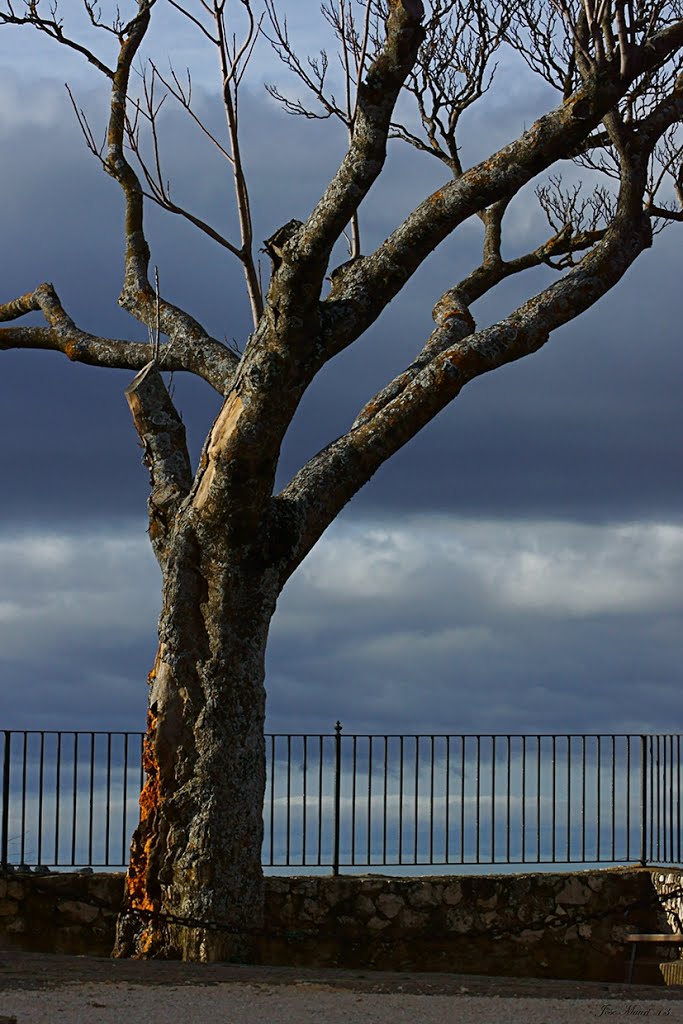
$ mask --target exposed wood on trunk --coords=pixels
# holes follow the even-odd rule
[[[236,426],[243,408],[242,400],[236,392],[232,392],[226,400],[221,411],[212,428],[198,476],[198,483],[192,501],[195,508],[200,511],[207,501],[216,471],[216,460],[225,447]]]

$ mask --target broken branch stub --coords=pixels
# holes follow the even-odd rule
[[[150,538],[158,559],[163,561],[168,535],[181,502],[189,492],[192,481],[191,465],[187,448],[185,428],[160,374],[154,362],[149,362],[126,389],[125,394],[144,452],[143,459],[150,472],[151,491],[148,501]]]

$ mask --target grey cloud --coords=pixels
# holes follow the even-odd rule
[[[682,356],[676,329],[675,230],[665,233],[624,282],[594,310],[566,328],[540,354],[469,385],[458,400],[378,474],[356,501],[365,515],[453,509],[464,514],[569,515],[590,519],[680,513],[680,491],[673,469],[682,416],[675,386]],[[135,439],[121,394],[128,375],[74,367],[54,355],[2,354],[7,398],[0,409],[2,433],[15,441],[3,450],[1,472],[13,481],[3,519],[128,514],[143,508],[146,480],[136,458]],[[115,306],[120,280],[121,204],[117,191],[88,156],[64,97],[58,131],[14,122],[5,125],[3,151],[13,203],[1,216],[7,251],[18,254],[3,271],[3,294],[17,296],[43,278],[54,279],[71,313],[88,329],[140,339],[143,331]],[[323,372],[306,397],[285,443],[279,481],[283,484],[304,461],[348,427],[358,409],[390,377],[410,362],[432,327],[429,311],[437,296],[471,265],[479,232],[477,226],[463,228],[427,264],[366,337]],[[245,151],[251,164],[259,238],[291,215],[304,216],[340,156],[341,136],[284,116],[259,93],[244,94]],[[214,244],[205,242],[178,221],[149,210],[149,231],[164,290],[205,322],[217,336],[242,343],[250,327],[238,270]],[[209,145],[197,165],[198,140],[176,111],[167,118],[169,170],[177,194],[201,214],[229,223],[229,184]],[[371,241],[377,241],[426,189],[419,170],[435,186],[442,175],[437,165],[397,146],[390,153],[388,187],[373,190],[368,216]],[[176,386],[196,457],[217,405],[203,387],[177,379]],[[527,281],[512,281],[475,312],[482,324],[508,312],[527,294]],[[25,95],[24,106],[44,119],[56,116],[54,90],[44,83]],[[86,91],[82,100],[95,121],[103,114],[101,97]],[[505,131],[507,108],[493,111],[486,128]],[[220,109],[200,96],[200,109],[219,128]],[[88,498],[80,489],[86,460],[92,485]],[[21,466],[31,456],[34,473],[13,473],[16,456]],[[31,431],[15,431],[19,417],[32,423]],[[49,483],[38,497],[34,486],[41,478]],[[552,280],[546,271],[532,280]]]
[[[329,729],[338,716],[351,728],[379,731],[669,728],[680,655],[680,608],[665,592],[663,605],[586,615],[500,607],[482,573],[465,557],[455,566],[430,547],[429,513],[463,518],[466,548],[486,542],[466,533],[479,519],[498,520],[502,531],[522,522],[572,519],[585,523],[659,519],[680,523],[679,441],[681,437],[678,236],[671,228],[618,288],[588,315],[567,326],[540,354],[470,384],[456,402],[378,474],[342,516],[343,530],[391,525],[419,538],[429,556],[408,566],[390,544],[385,553],[395,581],[386,593],[372,594],[371,547],[358,593],[341,593],[334,532],[288,586],[280,602],[268,660],[270,728]],[[0,411],[3,536],[18,537],[26,526],[73,536],[134,535],[144,547],[147,483],[122,393],[130,375],[73,366],[57,355],[1,352],[2,392]],[[2,122],[4,188],[13,199],[0,212],[3,235],[2,298],[16,297],[43,279],[54,279],[68,309],[86,329],[135,339],[145,335],[116,305],[121,269],[121,198],[87,155],[65,103],[54,113],[52,81],[31,89],[21,80],[22,117]],[[88,617],[87,580],[99,585],[104,564],[86,544],[59,584],[65,595],[82,595],[69,620],[46,580],[16,560],[2,570],[2,600],[32,602],[45,615],[38,626],[27,611],[23,646],[9,633],[0,664],[5,682],[5,727],[34,724],[38,706],[43,720],[66,727],[142,726],[146,676],[153,656],[159,578],[151,560],[143,579],[113,575],[111,609],[99,619]],[[357,347],[326,368],[305,399],[283,449],[282,483],[315,452],[344,430],[368,398],[412,359],[430,330],[432,302],[477,258],[478,227],[463,228],[435,255]],[[259,239],[291,216],[304,216],[340,157],[342,138],[316,134],[319,127],[284,119],[264,98],[246,92],[243,114],[254,181]],[[180,223],[149,212],[149,232],[164,288],[220,338],[242,342],[250,328],[239,273],[219,249],[198,239]],[[387,187],[373,190],[366,220],[368,243],[378,241],[426,186],[440,182],[439,168],[397,148],[391,154]],[[213,158],[195,162],[196,147],[173,114],[168,128],[179,133],[172,160],[175,187],[204,214],[229,209],[230,189]],[[202,384],[177,377],[174,384],[196,457],[218,403]],[[475,312],[482,325],[505,314],[527,295],[527,283],[513,280]],[[491,109],[486,135],[506,142],[509,108]],[[116,620],[112,607],[124,608],[138,589],[134,613]],[[518,244],[533,239],[529,225],[520,214]],[[98,101],[85,89],[83,100],[96,115]],[[314,573],[326,573],[330,587],[317,586]],[[627,567],[632,556],[623,550],[616,560]]]
[[[581,527],[549,521],[529,524],[490,522],[480,524],[443,517],[377,526],[357,519],[334,529],[283,593],[273,626],[267,666],[269,728],[274,731],[329,731],[338,717],[349,732],[534,732],[671,730],[678,727],[674,683],[681,655],[679,578],[683,551],[681,527],[644,525]],[[4,533],[0,539],[0,668],[4,683],[3,727],[143,728],[147,673],[154,657],[159,575],[137,522],[102,533]]]
[[[274,627],[269,658],[271,713],[293,728],[302,711],[313,730],[322,729],[333,717],[341,717],[350,729],[413,731],[596,731],[672,728],[670,697],[680,649],[681,600],[676,586],[682,551],[680,528],[647,526],[577,528],[551,522],[523,525],[493,521],[479,526],[460,520],[413,520],[393,527],[394,544],[375,540],[378,528],[370,525],[358,536],[351,525],[311,556],[308,572],[302,572],[285,592]]]
[[[3,679],[5,727],[34,728],[42,724],[55,728],[139,728],[143,727],[147,676],[155,652],[155,621],[159,600],[159,574],[142,530],[137,523],[119,524],[90,534],[28,531],[0,533],[0,673]]]

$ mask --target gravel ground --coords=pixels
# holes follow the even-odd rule
[[[683,989],[616,984],[436,974],[370,972],[119,961],[87,957],[73,957],[0,952],[0,1024],[134,1024],[196,1024],[354,1024],[451,1024],[588,1024],[598,1020],[658,1019],[683,1022]]]
[[[641,1018],[683,1021],[683,1003],[669,1000],[646,1002],[542,999],[389,993],[362,993],[315,984],[283,985],[222,984],[209,987],[150,987],[109,983],[89,983],[36,992],[18,991],[4,993],[1,1022],[14,1018],[17,1024],[120,1024],[125,1021],[139,1021],[148,1024],[169,1024],[173,1021],[191,1021],[200,1024],[328,1024],[357,1021],[366,1024],[487,1024],[594,1024],[596,1020]]]

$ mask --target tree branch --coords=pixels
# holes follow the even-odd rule
[[[128,209],[134,214],[136,190],[142,196],[150,198],[168,212],[181,216],[238,258],[243,267],[254,327],[259,323],[263,310],[262,290],[253,250],[253,229],[248,185],[241,153],[238,119],[238,88],[253,51],[260,27],[253,14],[250,0],[241,0],[247,13],[248,27],[238,50],[234,35],[231,40],[226,24],[224,0],[202,4],[214,24],[215,36],[181,3],[176,2],[172,5],[205,35],[217,51],[221,77],[221,88],[230,144],[229,149],[222,145],[193,109],[191,99],[192,90],[189,72],[187,86],[183,85],[171,66],[172,83],[164,77],[154,62],[150,61],[151,81],[143,74],[144,101],[131,101],[136,113],[132,123],[125,117],[121,141],[125,136],[151,191],[144,191],[132,167],[126,163],[122,144],[118,155],[122,173],[116,177],[125,192]],[[240,230],[240,245],[235,245],[211,225],[171,199],[168,184],[163,180],[157,121],[165,96],[157,103],[155,99],[155,86],[157,79],[190,116],[194,122],[231,165]],[[151,167],[145,159],[140,145],[138,119],[141,115],[148,123],[151,136],[153,158]],[[148,261],[141,243],[137,256],[137,267],[132,266],[133,272],[140,278],[146,278]],[[119,66],[122,72],[123,92],[127,103],[128,76],[131,58],[122,51]],[[118,136],[121,127],[111,119]],[[112,92],[112,116],[115,108],[115,96]],[[106,170],[112,174],[108,161],[104,161]]]
[[[148,326],[155,320],[156,297],[148,277],[150,256],[143,226],[143,191],[139,180],[125,155],[124,144],[127,122],[126,106],[131,68],[150,23],[150,13],[157,0],[138,0],[138,13],[117,35],[121,43],[116,69],[113,74],[106,157],[103,162],[104,169],[123,189],[125,204],[125,260],[124,281],[119,303],[137,319]],[[232,374],[236,360],[226,347],[211,337],[198,322],[183,310],[162,299],[160,303],[160,330],[168,336],[175,350],[175,358],[184,364],[181,368],[198,367],[190,372],[198,372],[215,386],[221,380],[219,390],[223,391],[227,380]],[[227,363],[233,363],[227,373]],[[193,349],[206,351],[193,353]]]
[[[253,48],[261,23],[256,24],[249,0],[242,0],[249,20],[248,29],[239,51],[233,36],[233,51],[231,55],[224,17],[225,0],[214,0],[214,17],[218,41],[219,60],[221,69],[223,102],[231,148],[233,179],[242,244],[239,255],[243,267],[254,327],[258,326],[264,307],[261,285],[253,254],[253,226],[249,190],[241,150],[238,114],[238,91],[241,78],[253,52]]]
[[[281,62],[300,80],[321,105],[324,113],[315,112],[298,100],[291,100],[284,96],[274,84],[266,84],[266,91],[290,114],[313,120],[324,120],[330,117],[336,117],[349,129],[351,122],[350,106],[348,99],[350,88],[348,63],[344,70],[347,101],[346,109],[340,105],[333,94],[327,94],[326,81],[330,61],[325,50],[320,51],[319,58],[308,57],[308,70],[298,56],[290,40],[286,18],[281,20],[274,0],[265,0],[265,5],[273,35],[263,33]],[[330,5],[321,5],[321,13],[332,27],[341,43],[343,53],[348,54],[343,22],[343,14],[334,0]],[[367,6],[368,15],[371,6],[370,2]]]
[[[365,425],[375,418],[381,410],[397,399],[411,384],[415,379],[438,355],[462,341],[477,329],[465,297],[457,287],[446,292],[435,306],[432,314],[437,325],[419,355],[406,369],[383,388],[363,407],[352,424],[352,431]]]
[[[30,26],[54,39],[61,44],[81,54],[91,64],[112,81],[114,77],[114,72],[109,66],[99,59],[93,51],[64,34],[62,23],[56,19],[56,5],[51,8],[52,18],[43,18],[39,11],[40,0],[26,3],[27,15],[20,16],[15,14],[12,3],[7,2],[7,11],[0,11],[0,24],[10,24],[22,26]],[[96,24],[93,20],[94,27],[107,27],[101,24]],[[150,5],[157,1],[150,0]]]
[[[286,19],[280,21],[275,0],[266,0],[266,9],[274,36],[266,36],[281,61],[305,86],[315,96],[325,113],[316,113],[298,100],[291,100],[282,94],[275,85],[266,85],[267,92],[290,114],[318,120],[336,117],[346,127],[349,149],[353,144],[353,135],[359,107],[361,91],[360,84],[364,76],[368,59],[372,64],[382,48],[378,32],[372,30],[372,24],[378,20],[381,12],[380,5],[373,0],[359,4],[365,7],[360,30],[354,12],[354,0],[326,0],[321,7],[321,13],[333,30],[341,48],[338,54],[343,73],[344,99],[343,106],[326,88],[326,78],[330,62],[325,50],[321,50],[318,58],[308,57],[308,69],[303,65],[290,42]],[[352,213],[349,224],[350,234],[346,234],[350,258],[357,258],[361,253],[359,214],[357,207]]]
[[[392,0],[385,49],[372,64],[361,90],[352,143],[332,183],[305,225],[292,219],[267,241],[267,250],[274,264],[263,318],[247,343],[233,394],[228,397],[205,448],[192,495],[193,504],[207,517],[225,516],[225,508],[230,505],[232,522],[251,520],[264,513],[271,496],[281,442],[305,390],[326,359],[320,343],[320,296],[330,249],[346,227],[363,196],[382,168],[392,108],[421,38],[422,7],[418,0]],[[239,509],[235,507],[236,494],[240,495]]]
[[[565,255],[568,259],[575,253],[592,246],[605,236],[606,229],[572,234],[571,225],[567,225],[545,243],[529,253],[509,261],[502,260],[498,252],[498,259],[486,259],[456,286],[443,294],[435,306],[432,315],[437,325],[420,354],[402,373],[370,400],[355,419],[353,429],[366,423],[391,401],[397,397],[435,357],[474,333],[476,326],[469,309],[472,304],[505,279],[531,268],[546,264],[558,270],[574,264],[555,260]]]
[[[8,2],[8,12],[0,13],[0,24],[30,24],[60,43],[80,52],[112,82],[110,113],[108,125],[106,159],[97,149],[85,118],[72,101],[89,147],[101,160],[105,170],[122,188],[125,201],[125,259],[124,282],[119,303],[137,319],[149,326],[155,318],[156,298],[148,277],[150,255],[143,227],[143,191],[139,179],[125,156],[124,143],[127,127],[126,107],[131,66],[149,27],[151,11],[157,0],[138,0],[138,14],[125,25],[118,15],[113,30],[120,47],[115,71],[104,65],[88,50],[64,35],[53,6],[51,19],[45,19],[39,12],[39,0],[29,5],[29,16],[19,17]],[[198,373],[223,393],[234,370],[236,356],[210,336],[198,322],[183,310],[162,299],[160,305],[160,326],[175,348],[173,362],[179,368]],[[40,347],[75,353],[70,357],[100,365],[120,365],[137,369],[146,362],[122,352],[120,346],[105,356],[98,338],[77,330],[72,322],[65,320],[64,310],[53,311],[59,320],[51,331],[29,328],[3,330],[3,347]],[[32,294],[38,304],[30,307],[42,310],[50,323],[51,296],[39,289]],[[97,27],[104,27],[94,15],[94,7],[90,18]]]
[[[497,201],[510,198],[535,176],[558,160],[569,156],[614,106],[631,83],[614,74],[604,72],[593,77],[559,107],[539,119],[520,138],[436,191],[420,204],[373,254],[351,264],[323,304],[323,313],[329,356],[335,355],[357,339],[375,320],[411,277],[427,256],[464,221]],[[658,65],[683,44],[683,21],[661,31],[649,41],[647,47],[635,55],[630,65],[634,76]]]
[[[649,153],[639,154],[622,186],[616,216],[601,240],[566,275],[518,308],[513,314],[492,327],[473,333],[468,328],[466,308],[452,301],[434,309],[438,325],[430,341],[439,353],[424,362],[404,383],[388,401],[381,400],[375,409],[369,404],[349,432],[328,446],[299,471],[279,497],[299,521],[299,541],[286,573],[290,574],[347,502],[391,455],[400,449],[461,392],[466,383],[481,375],[534,352],[546,343],[553,331],[586,310],[615,285],[640,253],[651,244],[652,231],[642,204]],[[439,342],[439,331],[454,334],[455,342],[444,349]]]
[[[163,568],[167,558],[169,541],[175,516],[182,502],[189,492],[192,484],[192,473],[184,426],[155,363],[150,361],[126,389],[125,394],[144,452],[143,461],[149,469],[151,491],[148,499],[149,535],[157,559]]]
[[[657,206],[653,204],[649,204],[646,208],[647,215],[670,221],[683,222],[683,210],[673,210]]]
[[[144,367],[152,357],[152,345],[145,343],[106,338],[87,333],[79,328],[65,311],[53,286],[44,282],[33,291],[0,306],[0,322],[13,321],[30,312],[42,312],[49,327],[32,327],[0,328],[0,350],[21,349],[37,349],[61,352],[73,361],[95,366],[121,369],[138,370]],[[221,394],[228,392],[238,362],[237,355],[212,338],[209,345],[195,346],[187,344],[167,345],[162,350],[161,359],[165,370],[189,372],[201,377]]]
[[[414,66],[407,78],[404,88],[414,96],[427,144],[402,124],[392,124],[392,135],[438,158],[457,176],[463,171],[456,140],[456,132],[462,114],[486,93],[492,83],[497,68],[491,65],[493,56],[503,40],[511,19],[512,4],[502,1],[491,8],[481,0],[461,0],[457,3],[447,0],[432,0],[430,17],[425,26],[425,37]]]
[[[351,144],[337,172],[288,251],[288,258],[299,263],[319,262],[321,284],[329,254],[380,173],[386,157],[387,139],[393,111],[405,78],[413,64],[424,33],[420,23],[424,13],[421,0],[390,0],[386,40],[383,48],[369,68],[365,80],[359,87]]]

